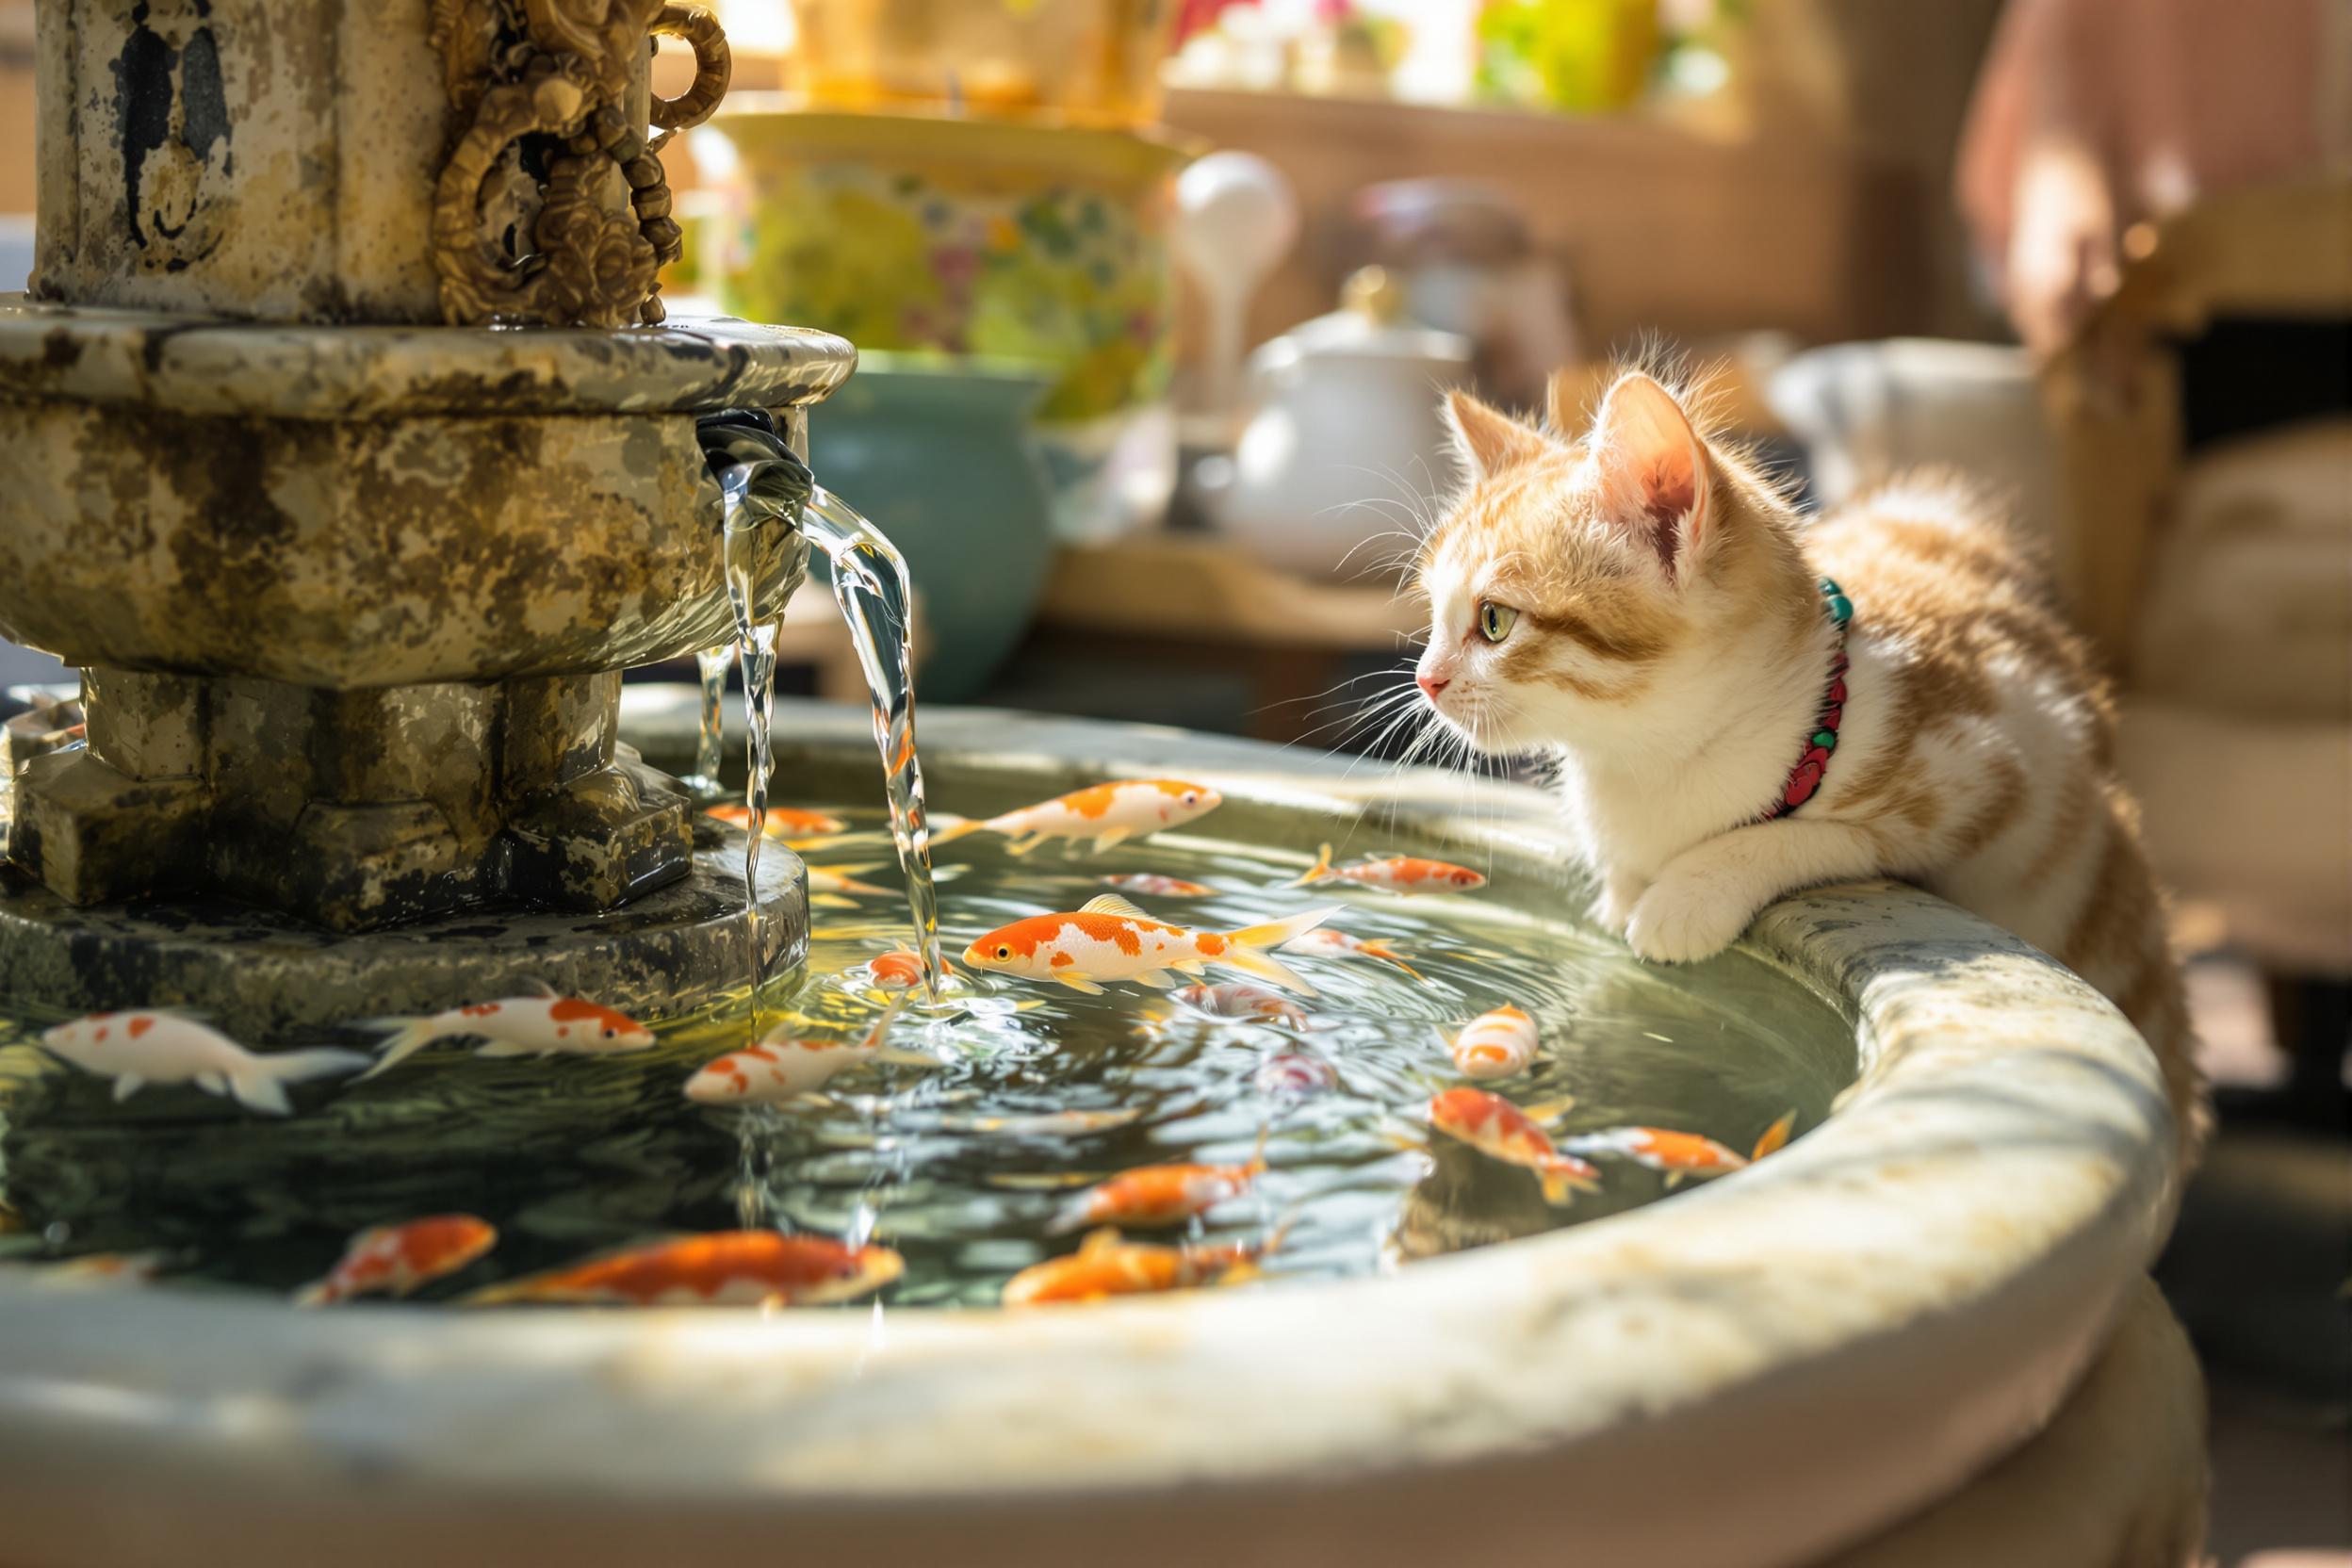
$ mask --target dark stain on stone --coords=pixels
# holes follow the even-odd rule
[[[77,363],[83,352],[83,344],[65,329],[57,328],[45,335],[42,341],[41,363],[48,369],[62,371],[71,368]]]
[[[172,74],[176,53],[146,24],[147,7],[141,4],[131,12],[134,25],[114,66],[129,230],[133,242],[144,248],[149,239],[142,228],[141,179],[147,156],[163,146],[169,135],[173,94]]]

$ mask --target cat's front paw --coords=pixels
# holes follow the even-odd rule
[[[1710,956],[1725,949],[1743,931],[1755,910],[1705,876],[1669,876],[1650,886],[1634,906],[1625,929],[1627,943],[1640,957],[1656,962],[1689,962]]]
[[[1592,907],[1592,918],[1606,930],[1614,935],[1624,935],[1641,898],[1648,885],[1646,881],[1628,873],[1611,872],[1606,875],[1601,891]]]

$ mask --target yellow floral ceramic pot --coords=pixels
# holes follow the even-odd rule
[[[1120,131],[939,118],[795,111],[778,103],[731,100],[712,124],[736,147],[740,165],[738,226],[711,280],[727,308],[752,320],[790,320],[836,332],[863,348],[930,351],[1045,363],[1056,376],[1038,416],[1058,423],[1090,421],[1159,398],[1168,374],[1170,285],[1168,240],[1173,176],[1192,153],[1169,138]]]

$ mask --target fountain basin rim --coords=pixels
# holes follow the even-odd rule
[[[66,1293],[0,1279],[0,1469],[24,1490],[76,1453],[213,1488],[287,1486],[393,1510],[422,1493],[500,1502],[560,1497],[625,1513],[727,1504],[816,1527],[912,1503],[1010,1511],[1279,1498],[1334,1489],[1431,1507],[1540,1497],[1597,1561],[1658,1543],[1743,1544],[1716,1563],[1789,1563],[1878,1527],[1955,1485],[2038,1429],[2097,1348],[2167,1224],[2175,1184],[2171,1125],[2151,1055],[2108,1003],[2030,946],[1917,890],[1875,883],[1819,890],[1768,909],[1741,947],[1833,995],[1857,1026],[1862,1075],[1832,1120],[1755,1168],[1630,1214],[1377,1277],[1021,1314],[539,1315],[492,1317],[374,1308],[325,1314],[154,1292]],[[1250,798],[1360,809],[1336,763],[1202,738],[975,710],[925,716],[923,740],[935,770],[1005,773],[1180,771]],[[1527,871],[1564,867],[1565,843],[1537,816],[1427,825],[1447,841],[1506,853]],[[784,750],[862,757],[871,741],[863,713],[793,707],[778,716]],[[1440,795],[1459,783],[1414,775],[1403,782]]]
[[[0,293],[0,400],[50,400],[169,409],[182,415],[331,420],[423,415],[619,414],[705,411],[732,406],[780,407],[819,400],[849,378],[857,354],[846,339],[812,329],[750,323],[729,317],[674,317],[661,326],[614,329],[469,328],[401,325],[315,325],[51,303]]]

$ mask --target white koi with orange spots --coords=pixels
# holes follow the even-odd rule
[[[1390,963],[1416,980],[1426,979],[1384,940],[1358,939],[1345,932],[1331,929],[1315,929],[1285,944],[1285,950],[1339,957],[1368,957]]]
[[[233,1099],[249,1109],[277,1116],[290,1113],[286,1086],[362,1067],[368,1058],[348,1051],[320,1049],[257,1054],[196,1019],[162,1011],[99,1012],[46,1030],[40,1038],[45,1050],[77,1068],[113,1080],[115,1101],[124,1101],[146,1084],[170,1085],[190,1083],[209,1093]]]
[[[1221,793],[1207,786],[1174,779],[1143,779],[1102,783],[992,818],[966,820],[933,835],[935,846],[978,832],[996,832],[1011,839],[1010,854],[1024,854],[1050,840],[1091,840],[1094,850],[1102,851],[1131,839],[1194,821],[1221,805]]]
[[[777,1028],[754,1045],[717,1057],[697,1070],[683,1088],[688,1099],[706,1104],[774,1103],[819,1089],[841,1071],[861,1064],[881,1062],[936,1067],[942,1064],[930,1055],[886,1048],[882,1042],[899,1004],[893,1004],[866,1036],[853,1039],[793,1037],[789,1025]]]
[[[1536,1021],[1523,1009],[1508,1004],[1478,1017],[1446,1042],[1458,1070],[1470,1078],[1482,1080],[1511,1076],[1527,1070],[1541,1043]]]
[[[1025,978],[1054,981],[1086,994],[1101,994],[1103,981],[1131,981],[1159,989],[1174,985],[1173,973],[1197,974],[1211,962],[1240,969],[1270,984],[1311,996],[1316,994],[1312,985],[1263,951],[1293,941],[1339,910],[1325,908],[1225,933],[1197,931],[1155,921],[1117,895],[1102,895],[1075,911],[1034,916],[999,928],[970,944],[962,959],[968,966]]]
[[[649,1029],[625,1014],[589,1001],[541,994],[464,1004],[430,1017],[376,1021],[391,1032],[378,1048],[382,1055],[361,1078],[377,1076],[428,1046],[445,1039],[471,1037],[484,1041],[476,1054],[483,1058],[532,1054],[613,1054],[646,1049],[657,1043]]]
[[[1416,857],[1387,857],[1336,868],[1331,865],[1331,845],[1323,843],[1314,865],[1290,885],[1298,887],[1333,879],[1400,894],[1419,894],[1466,892],[1484,887],[1489,879],[1476,870],[1441,860]]]
[[[1713,1175],[1741,1168],[1749,1163],[1748,1158],[1715,1140],[1696,1134],[1644,1126],[1626,1126],[1582,1135],[1562,1141],[1560,1147],[1578,1152],[1617,1154],[1674,1179],[1691,1175]]]

